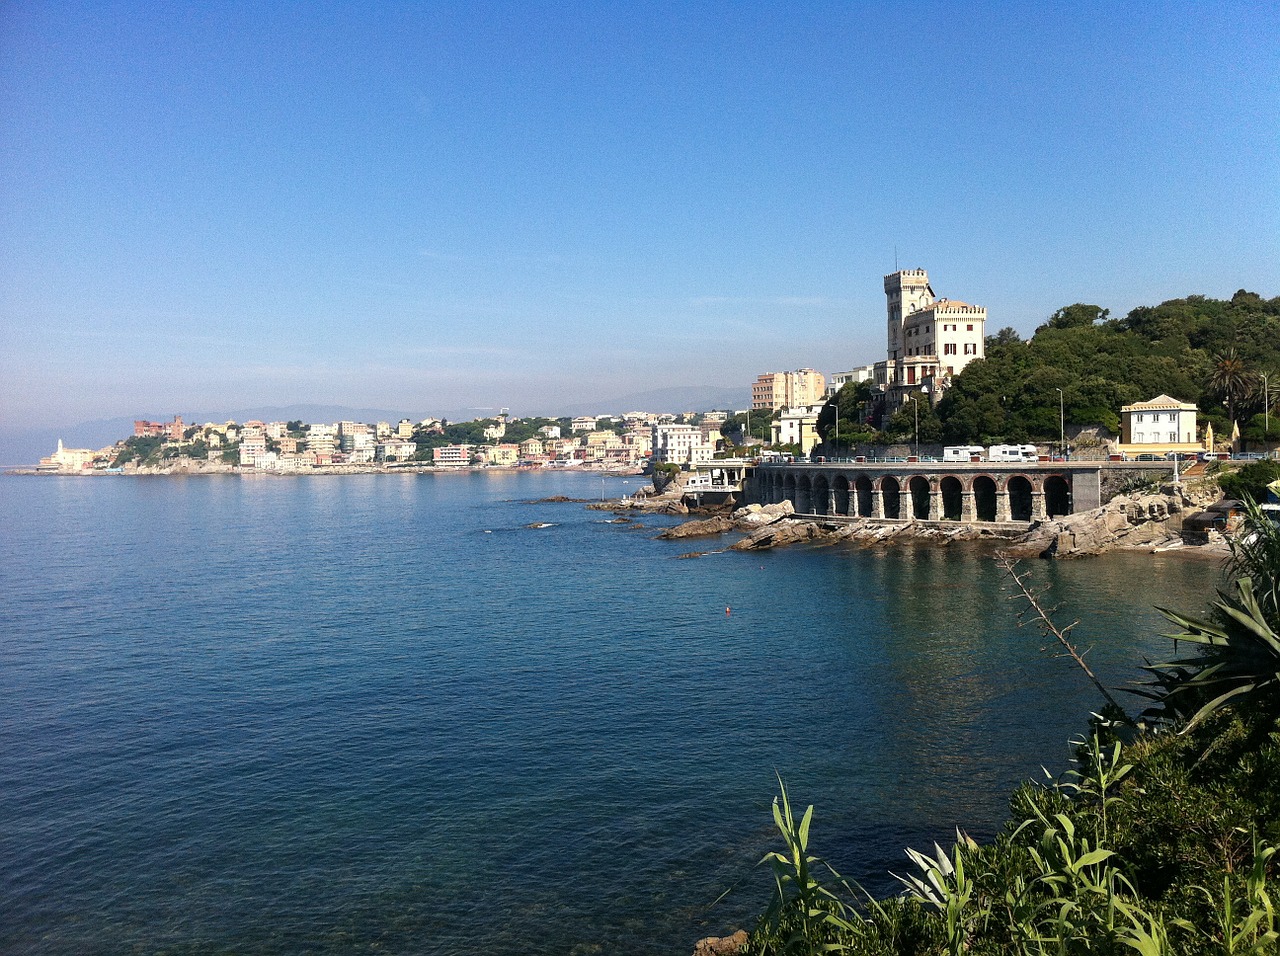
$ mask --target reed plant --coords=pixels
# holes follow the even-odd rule
[[[1126,717],[1107,693],[1109,720],[1095,717],[1090,734],[1077,742],[1074,766],[1059,778],[1020,786],[1011,798],[1009,823],[991,843],[978,844],[958,829],[952,846],[934,845],[933,852],[905,851],[914,868],[898,878],[904,892],[878,901],[822,861],[810,848],[811,806],[797,819],[782,781],[772,809],[783,847],[764,856],[774,873],[774,896],[746,946],[747,953],[844,953],[853,956],[1120,956],[1280,956],[1280,925],[1273,896],[1280,865],[1280,644],[1271,595],[1276,593],[1279,549],[1265,530],[1233,553],[1234,587],[1220,594],[1205,620],[1171,615],[1183,628],[1176,637],[1194,643],[1203,653],[1148,670],[1157,679],[1140,690],[1156,705],[1140,721]],[[1068,652],[1073,651],[1064,628],[1057,630]],[[1024,595],[1031,591],[1009,567]]]

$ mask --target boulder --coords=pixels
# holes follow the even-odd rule
[[[749,938],[745,930],[739,930],[728,937],[708,937],[698,941],[695,945],[693,956],[733,956],[743,950]]]
[[[662,532],[658,537],[664,539],[677,539],[718,535],[734,529],[735,525],[732,519],[724,515],[717,515],[706,519],[690,521]]]
[[[812,522],[781,519],[755,530],[731,546],[731,550],[747,551],[768,549],[826,537],[829,533]]]

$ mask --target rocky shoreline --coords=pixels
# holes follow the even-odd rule
[[[619,513],[641,512],[681,516],[690,519],[657,535],[664,539],[701,539],[738,533],[739,539],[722,550],[755,551],[801,543],[847,543],[867,547],[904,542],[927,542],[945,546],[956,542],[985,541],[996,543],[1013,556],[1067,559],[1090,557],[1114,551],[1175,552],[1221,558],[1229,552],[1227,538],[1209,524],[1201,529],[1194,520],[1213,496],[1175,483],[1152,493],[1118,496],[1099,509],[1037,522],[1024,529],[947,521],[893,520],[861,518],[796,518],[791,502],[741,507],[689,509],[677,495],[667,494],[591,504],[591,508]],[[708,552],[691,552],[680,557],[697,557]]]

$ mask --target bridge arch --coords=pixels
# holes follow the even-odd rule
[[[973,478],[972,487],[974,498],[976,520],[984,522],[993,522],[997,520],[997,489],[996,482],[988,475],[978,475]]]
[[[811,494],[811,507],[813,513],[823,515],[829,514],[830,502],[830,489],[827,476],[820,474],[812,477]]]
[[[835,495],[835,514],[840,515],[849,515],[855,513],[851,507],[849,478],[845,475],[840,473],[834,480],[832,484]]]
[[[1050,475],[1044,479],[1043,487],[1046,516],[1051,518],[1071,513],[1071,491],[1069,483],[1066,478],[1060,475]]]
[[[940,484],[940,491],[942,502],[942,513],[940,517],[944,520],[959,521],[963,520],[963,502],[964,490],[960,479],[951,474],[942,478]]]
[[[1028,521],[1032,520],[1033,500],[1033,490],[1031,482],[1028,478],[1022,475],[1014,475],[1009,477],[1006,483],[1006,491],[1008,495],[1010,514],[1011,519],[1015,521]]]
[[[806,474],[797,479],[793,503],[796,512],[808,514],[813,512],[812,501],[812,486],[810,476]]]
[[[880,482],[884,513],[885,518],[899,519],[903,518],[902,511],[901,487],[897,479],[892,476],[884,476]]]
[[[856,500],[856,514],[863,517],[873,517],[873,488],[871,480],[864,474],[859,474],[855,480]]]
[[[923,476],[917,475],[911,477],[907,483],[911,505],[911,516],[919,520],[925,520],[929,519],[931,492],[930,482]]]
[[[798,505],[797,492],[797,480],[794,474],[788,473],[784,475],[782,482],[782,490],[781,500],[785,501],[790,500],[794,507]]]

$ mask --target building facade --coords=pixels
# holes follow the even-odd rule
[[[825,376],[809,367],[797,370],[761,374],[752,386],[752,410],[765,410],[772,411],[782,408],[792,408],[814,404],[822,400],[826,389]]]
[[[1164,454],[1175,452],[1193,454],[1203,449],[1203,445],[1197,441],[1197,406],[1193,403],[1182,402],[1163,394],[1149,401],[1132,404],[1121,407],[1121,440],[1119,451],[1123,454]]]
[[[893,411],[902,405],[908,394],[924,391],[936,402],[950,379],[973,360],[985,357],[986,308],[961,301],[935,297],[926,269],[897,271],[884,277],[886,301],[886,360],[872,366],[871,380],[884,391],[887,411]]]

